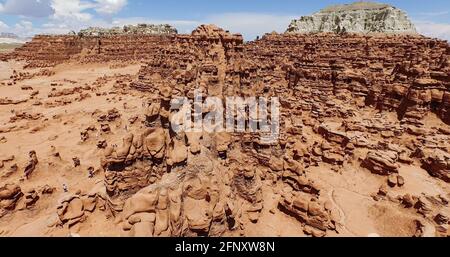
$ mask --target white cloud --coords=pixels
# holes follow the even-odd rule
[[[418,31],[420,33],[426,36],[448,40],[450,41],[450,24],[443,23],[439,23],[428,21],[416,21],[415,24]]]
[[[34,28],[33,31],[37,34],[65,34],[73,31],[77,32],[81,29],[93,26],[97,26],[106,27],[110,26],[110,20],[106,20],[94,14],[96,13],[107,16],[115,14],[124,8],[128,2],[127,0],[51,0],[51,5],[55,11],[53,15],[49,17],[49,21],[39,28]]]
[[[128,4],[128,0],[7,0],[3,3],[0,3],[0,12],[12,15],[17,15],[29,17],[49,17],[62,20],[67,18],[82,21],[87,21],[93,18],[92,11],[102,15],[112,15],[117,13],[123,9]]]
[[[14,33],[21,36],[22,37],[31,37],[35,34],[35,30],[32,22],[26,20],[22,20],[15,24],[14,29]]]
[[[96,5],[95,9],[97,13],[109,15],[118,13],[121,10],[128,4],[128,0],[96,0]]]
[[[12,15],[18,15],[30,17],[46,17],[51,15],[55,12],[51,6],[51,0],[7,0],[4,4],[0,4],[0,12]]]
[[[24,30],[31,30],[33,27],[33,23],[29,21],[23,20],[21,21],[15,25],[15,29]]]
[[[76,0],[52,0],[52,6],[56,13],[50,18],[64,21],[68,19],[73,20],[84,22],[88,21],[92,19],[92,15],[86,11],[96,6],[91,2]]]
[[[7,14],[14,15],[18,15],[30,17],[47,17],[53,14],[55,10],[51,6],[51,0],[6,0],[5,4],[0,4],[0,12]]]
[[[54,8],[55,12],[53,19],[58,19],[63,20],[68,18],[69,19],[81,21],[85,22],[90,20],[94,18],[92,11],[102,15],[112,15],[117,13],[123,9],[129,2],[126,0],[52,0],[52,7]]]
[[[27,38],[32,37],[37,34],[67,34],[73,30],[77,31],[86,27],[85,23],[77,22],[72,20],[72,21],[61,22],[54,20],[56,21],[49,22],[39,26],[34,26],[32,22],[27,20],[22,20],[14,25],[14,33],[22,37]],[[108,25],[104,21],[100,20],[92,20],[87,23],[93,26],[103,26],[101,27]]]
[[[292,20],[296,18],[299,15],[276,15],[272,14],[250,13],[226,13],[224,14],[219,14],[210,16],[205,19],[204,23],[209,23],[214,24],[225,29],[235,33],[242,33],[247,40],[252,40],[259,36],[275,31],[281,33],[285,32],[285,31]]]
[[[1,21],[0,22],[0,31],[8,30],[9,28],[9,26],[5,23]]]

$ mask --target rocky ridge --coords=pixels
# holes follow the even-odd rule
[[[106,36],[129,35],[151,35],[174,34],[178,34],[177,30],[168,24],[155,25],[153,24],[139,24],[135,25],[126,25],[122,27],[104,28],[96,27],[92,27],[84,29],[77,33],[78,36],[83,37],[93,37]]]

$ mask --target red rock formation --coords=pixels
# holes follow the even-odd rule
[[[70,36],[37,36],[30,42],[15,50],[13,56],[17,59],[27,60],[30,67],[43,67],[50,66],[69,60],[76,60],[85,62],[124,61],[148,60],[148,64],[140,71],[140,79],[134,83],[134,87],[143,90],[155,83],[163,83],[160,78],[170,78],[190,87],[194,83],[220,85],[215,87],[216,93],[233,90],[233,82],[239,80],[241,85],[257,85],[259,81],[284,84],[279,90],[294,88],[303,94],[302,107],[320,115],[326,115],[316,103],[332,95],[342,98],[350,97],[359,104],[364,102],[382,110],[396,110],[400,119],[420,119],[429,111],[433,111],[449,124],[450,95],[448,91],[450,80],[450,46],[444,41],[422,37],[404,36],[369,36],[325,34],[313,35],[288,35],[268,34],[261,40],[244,44],[241,35],[232,35],[212,25],[204,25],[193,31],[192,35],[141,35],[137,36],[129,35],[102,37],[98,38]],[[197,72],[201,72],[201,76],[193,77]]]
[[[23,194],[20,187],[16,185],[12,184],[8,184],[1,187],[0,188],[0,218],[8,211],[14,210],[18,201],[23,195]]]
[[[260,67],[264,65],[276,67],[285,67],[286,74],[279,74],[287,77],[289,87],[301,91],[301,108],[323,115],[330,115],[315,106],[319,102],[328,101],[332,95],[342,99],[351,99],[358,104],[366,103],[382,110],[397,110],[400,119],[407,118],[422,118],[428,111],[432,111],[439,115],[445,122],[449,121],[448,113],[449,63],[450,47],[447,42],[438,40],[421,37],[398,36],[364,37],[353,35],[342,36],[331,34],[307,35],[283,35],[271,34],[266,36],[261,40],[246,44],[245,60],[257,60]],[[269,74],[273,75],[277,72],[272,70]]]
[[[31,41],[19,48],[7,57],[22,60],[26,60],[28,63],[27,67],[50,67],[67,61],[74,60],[82,62],[126,61],[135,61],[152,58],[155,54],[163,50],[165,45],[171,44],[174,36],[168,35],[163,35],[159,36],[153,35],[121,35],[117,36],[97,37],[61,36],[37,36]]]
[[[141,130],[129,132],[116,144],[104,141],[92,143],[105,150],[101,165],[105,173],[104,182],[106,192],[101,197],[102,208],[121,218],[123,230],[134,236],[219,236],[236,231],[244,233],[247,222],[257,223],[266,204],[262,195],[263,179],[269,185],[279,184],[283,191],[277,201],[278,209],[300,221],[304,232],[309,235],[323,236],[338,229],[338,219],[329,195],[308,175],[310,168],[322,164],[338,172],[346,164],[355,162],[376,174],[386,176],[390,186],[402,186],[407,182],[399,173],[401,162],[407,165],[421,159],[424,168],[433,175],[444,180],[448,179],[448,155],[412,154],[417,148],[444,149],[438,144],[448,144],[447,128],[431,131],[422,128],[422,118],[432,112],[449,124],[450,47],[446,42],[422,37],[402,36],[369,36],[322,34],[314,35],[287,35],[269,34],[260,40],[244,43],[241,35],[235,35],[211,25],[197,27],[190,35],[150,36],[121,36],[94,38],[71,37],[38,37],[15,52],[15,57],[29,60],[30,67],[51,66],[68,60],[81,62],[140,61],[144,62],[135,79],[126,78],[129,84],[118,80],[116,87],[129,87],[147,98],[144,108]],[[209,96],[217,96],[223,99],[228,96],[279,96],[281,104],[281,128],[279,141],[271,145],[263,142],[261,133],[174,133],[170,128],[170,102],[173,97],[180,96],[193,100],[195,88]],[[83,221],[93,205],[96,195],[89,195],[87,204],[82,196],[74,196],[62,201],[58,213],[61,223],[71,225]],[[100,124],[100,131],[111,134],[112,127],[108,123],[120,118],[119,112],[112,110],[94,117]],[[70,90],[52,91],[48,97],[57,97],[78,93],[89,88],[74,87]],[[356,109],[370,107],[382,111],[372,119],[365,119]],[[402,122],[388,122],[383,111],[394,111]],[[98,128],[91,126],[80,133],[82,141],[88,141],[90,133]],[[407,133],[418,137],[407,144],[397,138]],[[388,196],[388,190],[384,185],[378,195]]]

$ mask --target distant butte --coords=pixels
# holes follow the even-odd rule
[[[297,20],[292,21],[287,30],[288,33],[319,33],[323,32],[346,33],[360,33],[364,34],[375,33],[400,34],[417,34],[416,30],[413,24],[409,19],[406,13],[401,10],[389,5],[371,2],[356,2],[351,4],[337,5],[328,7],[310,16],[304,16]]]

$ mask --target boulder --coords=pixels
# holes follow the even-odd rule
[[[398,173],[399,165],[396,163],[398,158],[396,154],[390,152],[374,151],[370,151],[367,155],[365,159],[362,163],[362,167],[369,169],[373,173],[386,176],[390,175],[394,173]]]

